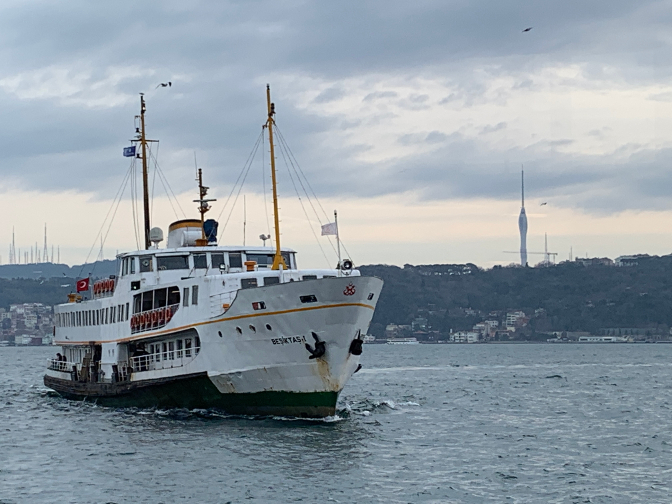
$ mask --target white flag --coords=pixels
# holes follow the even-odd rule
[[[321,226],[321,234],[322,236],[329,235],[337,235],[337,229],[335,221],[334,223],[328,223],[324,225]]]

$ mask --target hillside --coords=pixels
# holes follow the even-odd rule
[[[402,268],[388,265],[370,265],[360,267],[362,274],[378,276],[385,281],[371,329],[372,334],[381,336],[387,324],[409,325],[417,317],[426,317],[431,328],[445,334],[452,330],[465,330],[488,317],[491,312],[497,312],[499,317],[513,310],[523,311],[530,318],[527,332],[570,331],[588,331],[596,334],[601,328],[641,328],[660,334],[667,333],[672,324],[672,256],[642,258],[637,266],[626,267],[598,266],[585,267],[577,263],[564,263],[548,268],[498,267],[485,271],[472,264],[460,265],[406,265]],[[74,289],[74,282],[80,271],[93,271],[95,277],[108,275],[115,272],[115,261],[106,261],[93,266],[68,268],[64,265],[1,266],[0,270],[36,275],[39,270],[45,278],[0,279],[0,307],[8,308],[11,303],[36,302],[52,305],[66,301],[66,294]]]
[[[494,311],[522,310],[529,316],[539,309],[543,316],[531,319],[531,329],[538,331],[589,331],[594,333],[603,327],[651,328],[664,333],[672,324],[672,256],[641,259],[639,265],[628,267],[592,266],[588,267],[568,262],[547,268],[498,267],[484,271],[473,265],[434,265],[418,266],[406,265],[402,268],[384,265],[362,266],[362,274],[375,275],[386,281],[374,318],[373,332],[381,335],[381,326],[391,323],[409,325],[415,316],[426,316],[432,328],[442,331],[467,329]],[[470,316],[467,307],[479,313]]]

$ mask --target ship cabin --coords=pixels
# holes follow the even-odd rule
[[[154,248],[119,254],[117,275],[95,282],[90,291],[83,296],[70,296],[70,302],[56,307],[55,342],[63,346],[64,360],[50,359],[49,370],[57,375],[69,376],[76,381],[111,382],[128,380],[132,372],[143,374],[187,365],[200,351],[200,338],[193,328],[186,329],[193,321],[218,316],[228,311],[239,290],[267,286],[275,284],[338,277],[339,269],[298,270],[295,251],[284,248],[280,250],[288,269],[272,270],[275,247],[188,246],[176,248]],[[359,271],[348,269],[340,274],[359,276]]]

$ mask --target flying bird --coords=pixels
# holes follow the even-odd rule
[[[156,87],[157,90],[160,87],[170,87],[172,86],[172,82],[168,81],[170,82],[164,83],[159,83]]]
[[[547,204],[547,202],[543,202],[539,205],[542,206],[548,205]]]
[[[521,31],[524,32],[528,32],[532,30],[534,28],[532,27],[527,27],[529,28],[525,28],[525,29]]]

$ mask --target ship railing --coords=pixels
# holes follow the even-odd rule
[[[131,333],[133,334],[163,327],[170,321],[179,308],[179,303],[164,307],[143,311],[132,315],[130,323],[131,327]]]
[[[174,368],[181,367],[192,361],[200,351],[200,346],[195,346],[190,348],[177,350],[172,350],[158,353],[135,356],[130,358],[131,366],[134,372],[140,372]]]
[[[77,363],[54,359],[47,359],[47,368],[50,370],[63,372],[70,373],[75,365]]]

